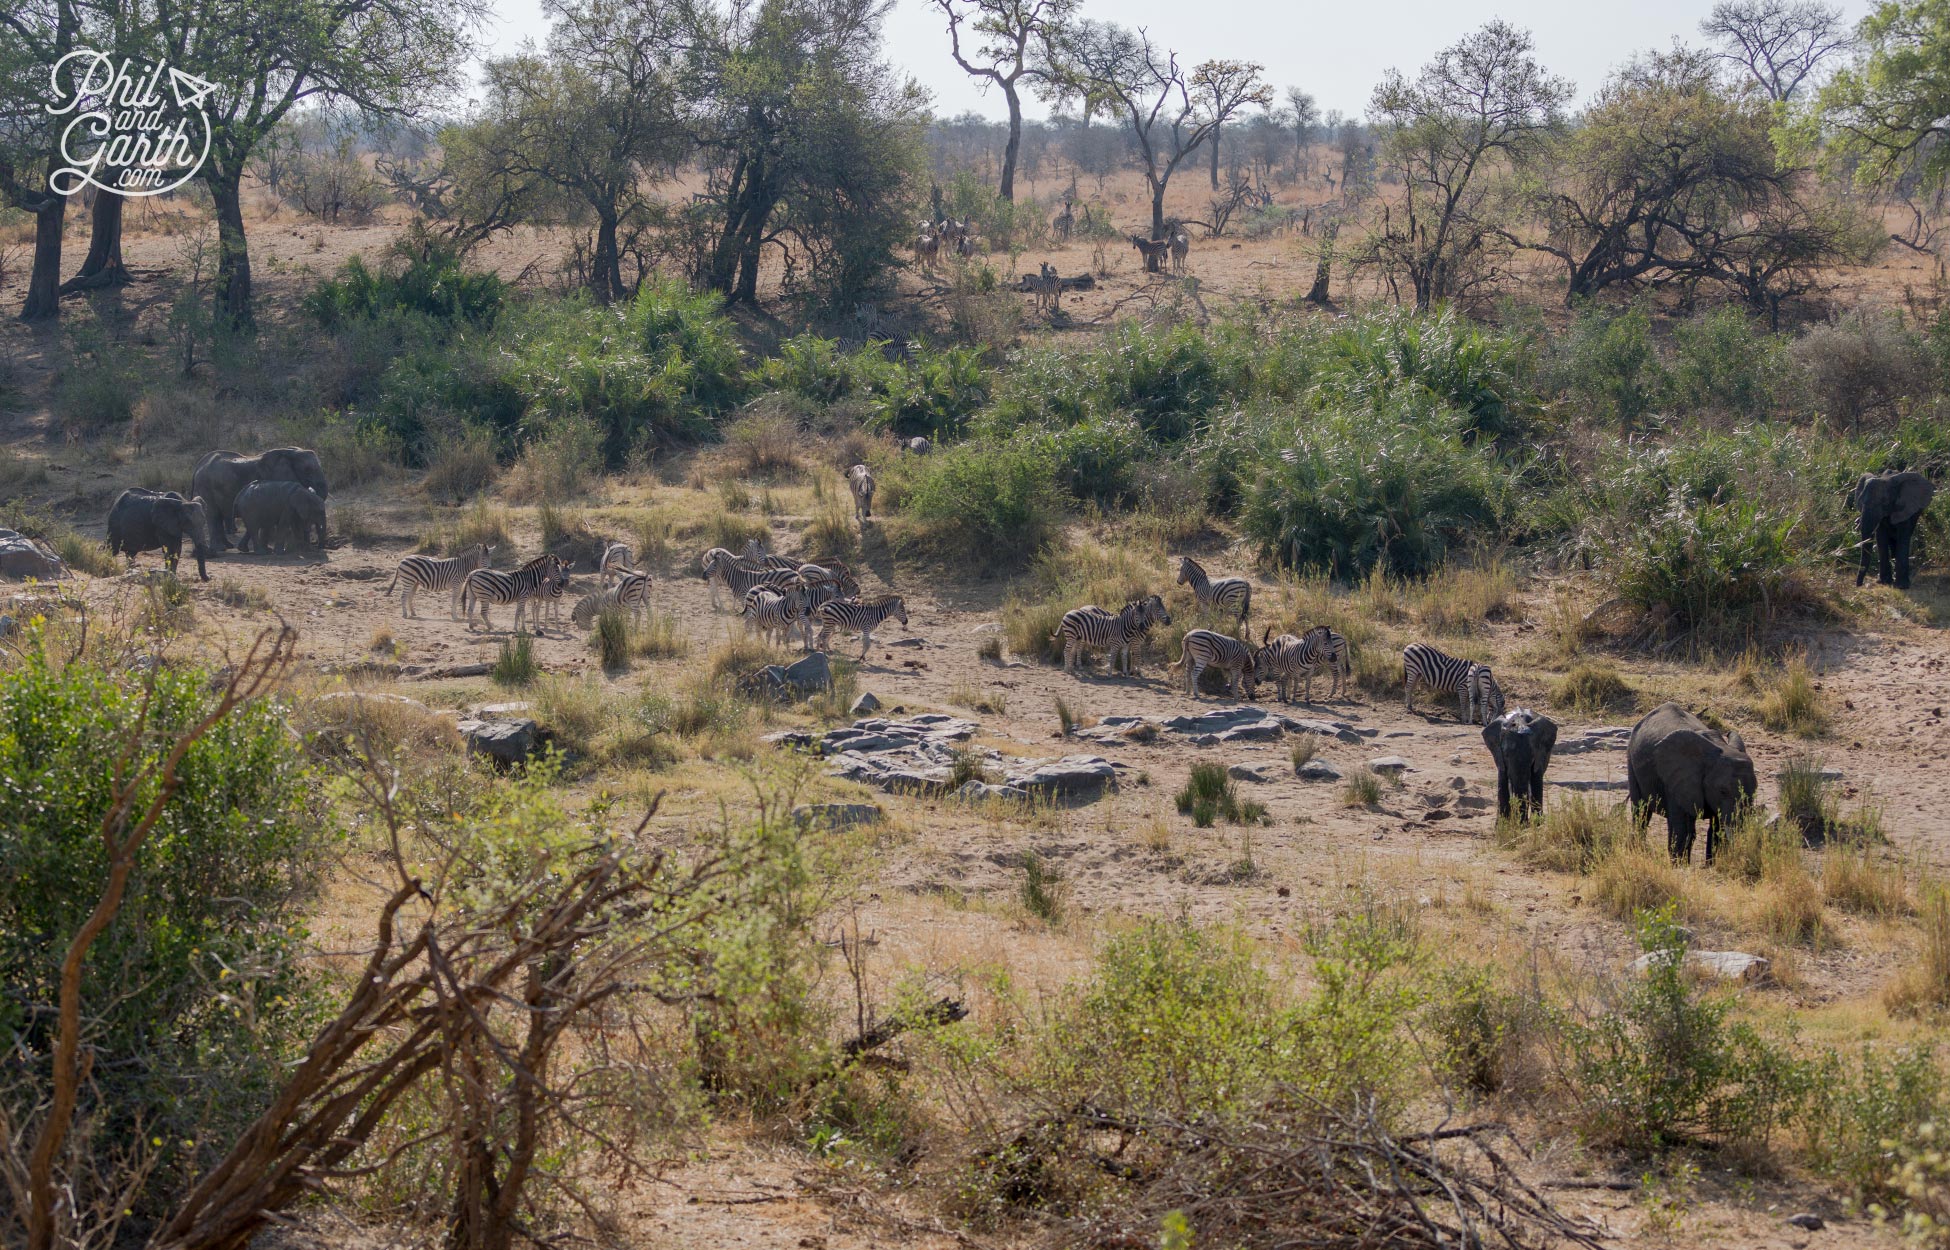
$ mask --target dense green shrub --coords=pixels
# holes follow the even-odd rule
[[[1339,323],[1322,344],[1325,362],[1318,391],[1337,405],[1360,404],[1380,411],[1409,397],[1467,414],[1466,432],[1493,438],[1514,432],[1531,403],[1529,346],[1526,340],[1486,330],[1448,310],[1432,315],[1394,309]]]
[[[926,458],[915,466],[899,492],[905,540],[914,547],[941,554],[954,554],[987,569],[1019,568],[1056,537],[1060,518],[1058,495],[1049,458],[1028,443],[1021,440],[999,445],[964,444]]]
[[[828,404],[851,398],[863,398],[886,393],[888,375],[897,367],[885,359],[878,347],[869,346],[849,353],[841,349],[839,341],[805,333],[780,342],[775,353],[758,364],[752,372],[753,383],[764,390],[791,393],[816,402]]]
[[[82,985],[83,1046],[93,1056],[80,1114],[106,1150],[122,1158],[137,1134],[160,1141],[158,1183],[177,1180],[224,1145],[278,1076],[282,1049],[308,1023],[310,979],[300,960],[305,899],[321,848],[318,817],[304,809],[311,783],[278,704],[262,700],[236,709],[189,747],[176,772],[181,782],[140,851],[121,909],[89,950]],[[10,1058],[0,1088],[12,1125],[22,1125],[45,1092],[62,957],[106,885],[108,863],[102,840],[118,781],[159,763],[179,735],[203,719],[215,701],[207,672],[158,666],[150,694],[141,676],[56,661],[29,645],[0,679],[0,779],[11,798],[6,837],[0,838],[0,1033]],[[153,775],[138,785],[133,810],[139,813],[161,792]]]
[[[1729,306],[1673,324],[1673,359],[1666,381],[1670,409],[1685,414],[1713,414],[1742,419],[1764,418],[1782,408],[1788,398],[1783,393],[1792,373],[1784,342],[1738,308]]]
[[[376,320],[392,312],[414,313],[445,322],[491,326],[501,310],[508,287],[492,272],[469,272],[463,267],[461,254],[452,244],[427,233],[417,221],[393,247],[389,263],[374,271],[357,255],[345,262],[334,277],[324,279],[302,298],[302,307],[322,328],[335,329],[354,320]]]
[[[907,358],[881,371],[874,379],[877,395],[871,402],[871,425],[905,437],[957,433],[971,414],[988,402],[989,378],[982,366],[983,347],[951,346],[935,349],[915,345]]]
[[[1650,316],[1640,306],[1621,312],[1590,305],[1581,310],[1570,329],[1552,343],[1542,371],[1546,389],[1568,399],[1575,410],[1625,429],[1632,429],[1651,411],[1665,385],[1664,370],[1652,340]]]
[[[1246,492],[1241,515],[1242,529],[1258,543],[1262,557],[1293,567],[1318,569],[1340,578],[1357,579],[1378,566],[1395,575],[1420,576],[1439,568],[1451,547],[1472,537],[1494,538],[1509,485],[1509,473],[1486,451],[1466,446],[1459,428],[1467,419],[1446,411],[1420,413],[1406,407],[1383,411],[1350,411],[1316,417],[1293,431],[1289,458],[1273,457]]]
[[[1674,626],[1723,642],[1737,641],[1766,626],[1783,605],[1801,561],[1795,543],[1796,519],[1761,502],[1749,499],[1690,501],[1677,491],[1665,506],[1641,517],[1627,517],[1609,557],[1610,578],[1618,597],[1644,610],[1663,612]]]

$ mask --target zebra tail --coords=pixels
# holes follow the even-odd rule
[[[393,578],[382,593],[389,597],[392,595],[399,579],[399,573],[397,567]]]

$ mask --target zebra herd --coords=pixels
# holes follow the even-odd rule
[[[747,634],[755,632],[784,646],[797,632],[804,650],[826,650],[835,632],[860,634],[863,660],[870,649],[872,632],[890,618],[909,624],[903,598],[898,594],[863,600],[859,581],[842,561],[803,563],[768,554],[757,540],[751,540],[738,556],[723,548],[711,548],[699,560],[710,588],[714,610],[723,610],[723,595],[730,595],[745,619]],[[865,476],[867,498],[871,498],[871,475]]]
[[[1201,627],[1185,632],[1172,673],[1183,671],[1188,695],[1198,699],[1198,680],[1208,669],[1224,673],[1232,697],[1255,698],[1259,683],[1272,683],[1281,702],[1290,703],[1297,684],[1304,702],[1313,702],[1312,683],[1316,673],[1329,679],[1327,699],[1348,698],[1352,672],[1351,649],[1346,636],[1325,625],[1314,625],[1303,633],[1273,635],[1271,625],[1263,628],[1259,643]],[[1078,658],[1091,648],[1108,652],[1110,672],[1134,676],[1136,648],[1154,625],[1171,623],[1170,612],[1159,595],[1128,602],[1116,613],[1092,604],[1066,611],[1049,642],[1061,645],[1065,673],[1073,672]],[[1451,656],[1420,642],[1408,645],[1402,654],[1406,708],[1413,713],[1416,692],[1457,695],[1459,714],[1471,723],[1487,723],[1505,713],[1504,695],[1489,666]],[[1181,557],[1176,584],[1191,586],[1198,608],[1231,613],[1243,629],[1251,613],[1252,585],[1242,577],[1213,577],[1192,557]]]

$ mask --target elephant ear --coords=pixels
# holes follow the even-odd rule
[[[1541,717],[1536,720],[1533,726],[1537,752],[1540,758],[1548,759],[1553,751],[1557,734],[1557,727],[1553,721]]]
[[[1747,748],[1743,738],[1738,731],[1729,731],[1726,738],[1728,746],[1734,751],[1744,755],[1747,754]]]
[[[1928,477],[1920,473],[1902,475],[1902,479],[1894,484],[1889,516],[1891,523],[1904,524],[1918,517],[1930,503],[1934,494],[1934,486]]]
[[[1492,757],[1501,765],[1502,759],[1502,726],[1499,720],[1493,720],[1483,727],[1481,736]]]

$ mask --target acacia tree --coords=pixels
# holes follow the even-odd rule
[[[629,297],[637,284],[623,279],[619,238],[624,231],[647,229],[652,214],[644,186],[679,157],[684,147],[674,111],[668,51],[677,35],[661,8],[649,5],[614,6],[601,0],[547,6],[556,21],[546,55],[524,54],[489,64],[486,113],[468,138],[490,158],[478,173],[499,173],[511,189],[529,195],[537,182],[553,188],[569,205],[594,217],[595,231],[588,282],[591,292],[602,304]]]
[[[1825,60],[1850,46],[1852,36],[1839,8],[1816,0],[1720,0],[1699,27],[1702,33],[1717,44],[1719,58],[1745,72],[1769,99],[1781,104],[1791,100]]]
[[[330,100],[376,115],[411,116],[437,104],[457,85],[459,70],[469,49],[466,32],[490,10],[485,0],[191,0],[183,7],[159,5],[155,56],[189,69],[218,86],[203,106],[213,128],[209,155],[199,175],[212,194],[220,237],[215,296],[218,315],[235,328],[248,327],[253,321],[251,268],[242,208],[241,181],[256,148],[300,103]]]
[[[1001,88],[1008,110],[1008,136],[1001,167],[998,192],[1002,199],[1012,200],[1022,134],[1021,82],[1039,79],[1047,69],[1038,62],[1037,53],[1049,40],[1057,39],[1074,14],[1077,0],[932,0],[947,19],[953,57],[964,72]],[[968,23],[972,46],[965,52],[962,40],[962,23]]]
[[[1836,156],[1858,162],[1858,177],[1869,182],[1889,182],[1911,173],[1929,187],[1941,187],[1950,169],[1950,69],[1950,0],[1885,0],[1857,28],[1865,52],[1856,64],[1841,69],[1820,92],[1818,112],[1803,124],[1826,131]]]
[[[1381,131],[1383,156],[1401,176],[1405,188],[1398,215],[1391,209],[1367,245],[1370,259],[1408,279],[1417,309],[1462,293],[1479,277],[1487,248],[1503,241],[1493,209],[1492,181],[1501,170],[1525,163],[1560,123],[1562,107],[1572,94],[1570,81],[1548,75],[1534,57],[1530,33],[1495,20],[1437,55],[1412,82],[1392,69],[1375,91],[1369,114]]]
[[[1710,54],[1681,50],[1647,57],[1617,72],[1585,114],[1580,128],[1553,153],[1554,182],[1537,193],[1547,235],[1522,245],[1559,257],[1567,269],[1567,301],[1612,288],[1713,283],[1729,287],[1755,309],[1777,316],[1780,300],[1806,289],[1815,268],[1872,252],[1871,234],[1856,216],[1802,195],[1803,169],[1781,165],[1772,135],[1773,113],[1767,101],[1734,96],[1719,84]]]
[[[1271,99],[1271,89],[1260,81],[1261,66],[1247,62],[1217,61],[1203,63],[1187,74],[1174,52],[1155,43],[1147,32],[1099,22],[1081,22],[1049,49],[1052,96],[1080,100],[1086,119],[1100,110],[1118,117],[1127,129],[1151,198],[1151,238],[1165,235],[1164,199],[1172,173],[1234,114],[1249,105],[1263,105]],[[1148,270],[1157,271],[1156,257],[1147,261]]]

